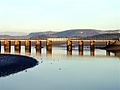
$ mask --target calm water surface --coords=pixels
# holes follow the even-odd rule
[[[107,57],[105,54],[107,53],[103,50],[96,50],[95,52],[95,56],[93,57],[90,56],[89,51],[85,51],[84,54],[84,56],[78,56],[78,52],[77,50],[73,50],[73,55],[71,56],[67,56],[66,54],[66,50],[62,48],[53,48],[53,54],[47,56],[44,47],[42,50],[42,54],[40,55],[35,53],[35,49],[36,48],[32,47],[32,52],[30,56],[35,58],[39,61],[39,65],[21,72],[4,77],[0,77],[0,90],[120,90],[120,58],[118,57],[114,57],[114,54],[111,55],[113,56]],[[23,46],[22,49],[22,55],[25,55],[24,48]],[[11,54],[15,54],[13,48]],[[3,48],[2,51],[3,52],[4,52]]]

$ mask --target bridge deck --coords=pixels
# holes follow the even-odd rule
[[[110,41],[111,42],[115,42],[116,40],[107,39],[105,40],[85,40],[77,39],[79,40],[66,39],[58,39],[60,40],[56,39],[49,39],[45,40],[41,39],[1,39],[0,41],[6,41],[4,40],[13,41],[27,41],[25,40],[33,41],[37,41],[37,40],[45,42],[48,40],[55,42],[63,42],[69,40],[75,42],[81,41],[86,42],[94,41],[97,42],[106,42]]]

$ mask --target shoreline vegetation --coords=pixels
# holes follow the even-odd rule
[[[38,64],[38,61],[35,59],[31,57],[24,56],[20,55],[6,54],[0,54],[0,77],[4,77],[18,72],[22,71],[35,66]]]

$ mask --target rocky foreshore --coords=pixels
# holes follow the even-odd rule
[[[8,75],[22,71],[28,68],[30,68],[38,64],[38,61],[35,59],[31,57],[24,56],[20,55],[4,54],[0,54],[0,77],[7,76]]]

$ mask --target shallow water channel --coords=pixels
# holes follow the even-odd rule
[[[106,51],[97,49],[95,51],[95,56],[90,56],[90,51],[88,50],[84,50],[84,54],[83,56],[79,56],[77,50],[73,50],[73,52],[72,56],[67,56],[66,53],[66,49],[57,47],[53,48],[53,52],[52,55],[46,55],[46,51],[44,47],[42,50],[42,54],[36,54],[35,49],[33,46],[31,54],[27,55],[27,56],[35,58],[40,63],[34,67],[27,69],[23,71],[8,75],[9,76],[4,77],[0,77],[0,90],[120,90],[120,59],[119,57],[115,57],[113,53],[111,53],[111,56],[106,56]],[[24,47],[22,47],[22,50],[21,55],[25,55]],[[15,54],[13,48],[11,54]],[[3,50],[2,48],[2,52],[4,52]]]

